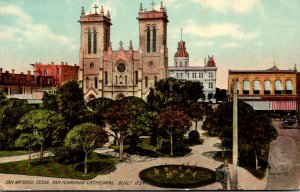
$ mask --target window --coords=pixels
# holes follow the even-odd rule
[[[281,81],[280,80],[276,80],[275,83],[275,94],[282,94],[282,88]]]
[[[259,80],[255,80],[254,83],[254,88],[253,93],[256,94],[260,94],[260,81]]]
[[[97,52],[97,33],[95,29],[94,28],[93,35],[93,53],[96,54]]]
[[[271,91],[271,84],[270,80],[267,80],[263,83],[265,84],[264,89],[264,94],[269,95]]]
[[[90,63],[90,68],[94,68],[94,63]]]
[[[95,88],[98,88],[98,79],[99,78],[95,77]]]
[[[286,94],[292,94],[293,88],[292,84],[292,80],[287,80],[286,83]]]
[[[57,68],[57,72],[56,70],[58,76],[59,74],[60,76],[60,68]]]
[[[119,63],[117,67],[117,70],[120,72],[124,72],[126,68],[124,64],[123,63]]]
[[[115,76],[115,83],[117,86],[118,82],[118,78],[119,77]]]
[[[155,52],[156,52],[156,29],[157,28],[153,27],[153,33],[152,46],[152,51]]]
[[[147,89],[148,85],[148,77],[146,75],[145,80],[145,86]]]
[[[86,77],[86,89],[90,88],[89,87],[89,77]]]
[[[249,81],[247,80],[245,80],[243,86],[244,84],[243,94],[248,95],[250,90],[250,88]]]
[[[182,62],[180,62],[180,67],[182,67]]]
[[[125,76],[125,84],[127,84],[127,76]]]
[[[177,72],[176,74],[176,78],[180,77],[179,76]]]
[[[153,67],[154,65],[153,61],[150,61],[149,63],[149,67]]]
[[[91,54],[91,32],[89,28],[88,33],[88,54]]]
[[[203,78],[203,73],[199,73],[199,78]]]
[[[187,73],[187,78],[189,78],[189,73]]]
[[[105,78],[105,83],[107,86],[108,82],[108,74],[106,70],[104,74]]]
[[[45,76],[49,75],[47,73],[47,69],[44,69],[44,76]]]
[[[135,71],[135,83],[138,84],[138,71]]]
[[[150,52],[150,28],[148,25],[147,30],[146,34],[147,32],[147,37],[146,41],[147,45],[146,44],[147,48],[147,52]]]

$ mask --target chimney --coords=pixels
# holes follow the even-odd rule
[[[61,62],[61,65],[64,65],[64,62]]]
[[[28,70],[27,73],[28,71],[28,75],[31,75],[31,71]]]
[[[77,65],[78,64],[74,64],[75,68]]]
[[[12,73],[14,76],[14,71],[16,70],[12,69]]]
[[[41,62],[39,62],[39,65],[41,65]]]
[[[65,61],[65,65],[68,65],[67,61],[66,63]]]
[[[38,62],[35,62],[36,65],[38,65]]]
[[[1,67],[0,70],[0,74],[2,74],[3,69]]]
[[[51,65],[54,65],[54,63],[55,62],[51,61]]]

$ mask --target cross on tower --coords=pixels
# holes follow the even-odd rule
[[[152,6],[152,10],[154,10],[154,5],[156,4],[153,0],[151,4]]]
[[[95,10],[95,15],[97,12],[97,8],[99,8],[95,3],[95,6],[93,7]]]

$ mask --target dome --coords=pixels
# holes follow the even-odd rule
[[[178,42],[178,46],[177,51],[174,56],[175,58],[182,57],[189,57],[189,53],[186,51],[185,42],[181,40],[182,41]]]

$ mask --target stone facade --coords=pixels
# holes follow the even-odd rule
[[[228,91],[231,96],[232,94],[232,88],[234,80],[238,80],[237,90],[238,90],[239,99],[245,101],[249,104],[256,110],[291,111],[295,111],[297,108],[297,70],[280,70],[275,66],[267,70],[229,70],[228,81]]]
[[[128,50],[124,50],[123,42],[119,42],[119,50],[112,50],[110,39],[110,27],[112,26],[109,10],[105,16],[102,6],[99,14],[97,11],[97,6],[95,6],[95,12],[86,15],[84,8],[82,8],[80,20],[81,28],[81,38],[79,78],[79,83],[83,90],[86,99],[89,100],[100,97],[105,97],[113,99],[118,99],[127,96],[136,96],[145,99],[149,92],[150,88],[154,86],[154,82],[168,76],[168,60],[167,37],[167,29],[168,17],[165,9],[162,4],[159,11],[153,9],[149,11],[144,10],[141,3],[138,19],[139,25],[139,47],[136,51],[132,45],[131,40]]]
[[[54,62],[51,62],[51,64],[42,64],[38,62],[34,63],[36,64],[32,64],[33,68],[33,71],[35,78],[44,77],[52,77],[53,79],[53,87],[56,87],[61,86],[61,85],[70,81],[78,81],[78,74],[79,66],[78,66],[75,64],[74,66],[70,65],[69,66],[67,62],[61,62],[61,64],[54,64]]]
[[[213,56],[208,56],[208,60],[204,62],[204,66],[189,66],[189,55],[186,49],[186,47],[185,42],[181,40],[178,44],[177,52],[175,53],[174,58],[174,66],[170,66],[169,69],[169,76],[175,78],[183,80],[195,81],[199,81],[202,84],[204,92],[206,96],[206,99],[212,99],[215,94],[216,90],[216,75],[217,69]]]

